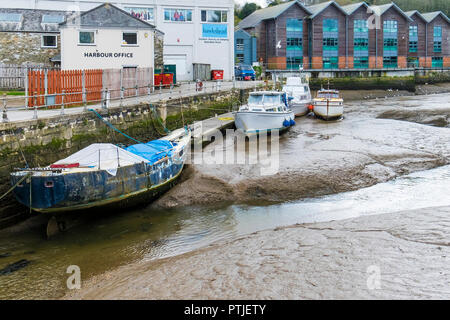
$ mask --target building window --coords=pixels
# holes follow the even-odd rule
[[[324,19],[323,22],[323,68],[338,68],[338,32],[339,31],[338,24],[338,19]]]
[[[165,21],[184,22],[192,22],[192,10],[184,9],[164,9],[164,19]]]
[[[236,50],[243,51],[244,49],[244,39],[236,39]]]
[[[202,10],[201,13],[201,21],[204,22],[222,23],[226,23],[228,21],[227,17],[228,13],[227,11],[213,10]]]
[[[337,69],[338,67],[338,57],[323,57],[323,68],[326,69]]]
[[[435,68],[442,68],[443,66],[443,57],[432,57],[432,67]]]
[[[387,21],[383,21],[383,33],[394,34],[395,34],[395,38],[397,33],[398,28],[398,24],[397,21],[393,20],[385,20]],[[391,36],[394,37],[394,35]]]
[[[367,33],[368,31],[368,24],[367,20],[355,20],[354,23],[354,32],[357,33]]]
[[[409,41],[409,52],[414,53],[412,52],[417,52],[418,50],[418,42],[416,41]]]
[[[63,15],[43,15],[42,18],[42,23],[49,24],[58,24],[64,22],[65,19]]]
[[[123,7],[125,8],[123,9],[136,18],[140,19],[144,21],[154,21],[154,10],[153,8],[135,7]]]
[[[0,22],[12,22],[17,23],[21,21],[22,19],[22,14],[16,13],[0,13]]]
[[[366,38],[355,38],[354,41],[354,50],[367,50],[368,48],[368,44],[369,40]]]
[[[408,57],[407,60],[407,67],[410,68],[418,68],[419,66],[419,61],[418,57]]]
[[[360,56],[362,57],[355,56],[354,59],[354,68],[367,68],[369,67],[368,56]]]
[[[240,63],[244,63],[244,54],[242,53],[237,53],[236,56],[237,62]]]
[[[302,20],[300,19],[287,19],[286,24],[286,31],[289,32],[302,32]]]
[[[434,28],[433,37],[434,35],[434,40],[433,51],[436,52],[442,52],[442,30],[441,26],[435,26]]]
[[[383,59],[383,67],[386,68],[396,68],[397,66],[397,56],[384,56]]]
[[[287,69],[292,70],[300,70],[300,68],[303,64],[303,57],[287,57],[286,59],[287,65]]]
[[[409,52],[417,52],[418,50],[418,27],[416,26],[410,26],[409,29]]]
[[[44,48],[57,48],[57,36],[55,35],[44,35],[42,36],[42,40],[41,47]]]
[[[135,32],[124,32],[123,34],[122,45],[137,45],[137,33]]]
[[[93,31],[80,31],[79,34],[79,44],[87,45],[91,45],[95,44],[95,32]]]

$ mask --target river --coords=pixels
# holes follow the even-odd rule
[[[440,206],[450,206],[450,166],[446,165],[434,169],[415,172],[367,187],[352,191],[288,201],[270,205],[226,204],[210,206],[196,205],[184,206],[170,209],[150,207],[114,215],[96,217],[89,219],[51,240],[44,239],[41,226],[28,228],[25,232],[8,232],[0,234],[0,269],[19,260],[25,259],[31,263],[21,269],[8,274],[0,275],[0,299],[29,299],[58,298],[66,293],[67,266],[76,265],[80,267],[83,280],[127,264],[138,261],[148,261],[177,255],[204,247],[210,244],[232,239],[258,231],[284,226],[306,223],[347,219],[361,216]],[[298,137],[288,136],[284,139],[298,139]]]

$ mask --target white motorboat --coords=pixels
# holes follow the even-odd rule
[[[316,98],[313,99],[313,111],[316,117],[321,118],[325,120],[333,120],[341,118],[343,115],[343,99],[341,98],[338,90],[328,89],[323,89],[323,88],[317,92]]]
[[[299,77],[287,77],[286,83],[283,87],[282,91],[287,93],[290,100],[290,106],[296,116],[302,116],[308,114],[310,111],[309,107],[311,104],[311,94],[310,90],[309,85],[305,78]]]
[[[248,103],[240,107],[239,111],[235,112],[235,123],[236,127],[247,135],[256,134],[263,132],[269,132],[275,130],[283,131],[288,129],[295,124],[293,111],[289,108],[287,95],[283,92],[273,91],[263,91],[259,92],[252,92],[249,96]]]

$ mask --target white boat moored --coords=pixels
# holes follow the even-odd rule
[[[246,134],[257,134],[263,132],[269,132],[275,130],[283,131],[288,129],[295,124],[293,111],[288,107],[287,96],[284,92],[272,91],[262,91],[260,92],[252,92],[249,96],[248,103],[240,108],[238,112],[235,113],[235,124],[238,130],[240,130]]]
[[[311,94],[308,82],[304,78],[297,76],[299,77],[289,77],[286,79],[286,83],[283,87],[282,91],[287,93],[289,98],[293,100],[290,101],[290,106],[296,116],[302,116],[307,114],[310,112],[309,107],[311,103]]]
[[[317,92],[317,96],[313,100],[313,111],[316,117],[321,118],[325,120],[333,120],[341,118],[343,115],[343,100],[340,96],[338,90],[328,89],[322,89]]]

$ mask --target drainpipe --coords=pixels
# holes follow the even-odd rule
[[[348,70],[348,16],[346,16],[346,22],[345,26],[346,30],[345,40],[346,56],[346,67]]]
[[[379,67],[378,66],[377,62],[378,60],[378,35],[377,28],[375,28],[375,55],[376,61],[375,68]]]
[[[427,65],[428,48],[428,22],[426,22],[425,27],[426,27],[425,38],[425,68]]]

